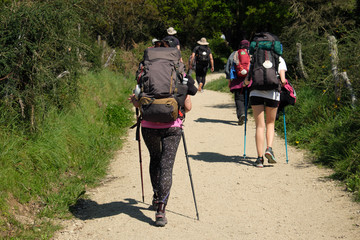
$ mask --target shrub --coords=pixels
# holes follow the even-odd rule
[[[63,1],[57,0],[55,1],[38,1],[25,4],[15,4],[0,9],[0,45],[2,57],[0,59],[0,98],[0,104],[7,113],[8,117],[22,122],[29,128],[35,129],[43,121],[47,110],[52,108],[63,109],[71,105],[78,98],[78,87],[77,82],[83,66],[91,67],[88,63],[99,64],[95,56],[99,57],[93,45],[88,44],[82,36],[87,36],[87,34],[78,32],[82,22],[73,5]]]

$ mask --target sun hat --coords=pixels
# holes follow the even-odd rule
[[[152,38],[152,42],[153,46],[156,42],[161,41],[155,38],[153,40]]]
[[[170,35],[174,35],[178,32],[172,27],[170,27],[167,29],[167,33]]]
[[[209,45],[209,44],[206,39],[207,38],[202,37],[199,41],[196,42],[200,45]]]

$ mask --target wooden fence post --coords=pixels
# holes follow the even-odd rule
[[[344,81],[346,86],[349,90],[351,95],[351,103],[352,107],[354,107],[357,100],[356,96],[353,90],[352,85],[347,75],[347,72],[344,72],[340,73],[340,75]]]
[[[302,52],[301,47],[302,47],[301,43],[297,43],[296,45],[297,49],[298,59],[298,71],[299,71],[301,76],[305,79],[309,78],[308,77],[308,75],[305,70],[304,63],[303,65]]]
[[[113,49],[106,62],[104,65],[105,68],[109,66],[111,61],[112,61],[113,58],[115,58],[116,53],[115,49]]]
[[[338,50],[336,42],[336,38],[333,36],[328,36],[329,47],[331,60],[332,70],[332,74],[334,79],[335,91],[335,102],[338,102],[340,99],[341,94],[339,77],[338,68],[339,59],[338,56]]]

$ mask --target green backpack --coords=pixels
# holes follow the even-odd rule
[[[251,41],[249,51],[250,55],[253,55],[255,51],[257,48],[266,50],[270,51],[271,50],[273,51],[280,56],[281,56],[283,52],[282,45],[278,38],[274,35],[270,33],[266,32],[261,32],[263,33],[256,33],[253,40]]]

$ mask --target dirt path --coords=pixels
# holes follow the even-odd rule
[[[275,166],[267,165],[262,169],[256,168],[252,164],[256,155],[254,140],[254,120],[250,118],[247,126],[246,159],[242,157],[244,153],[244,128],[237,125],[234,104],[231,95],[212,91],[206,90],[192,98],[193,109],[187,116],[185,124],[185,133],[200,220],[196,221],[196,215],[183,145],[180,144],[175,163],[172,189],[167,209],[168,224],[163,228],[155,227],[153,223],[155,213],[150,208],[152,193],[148,172],[148,155],[146,147],[142,141],[145,202],[142,202],[139,168],[138,146],[134,138],[134,130],[129,131],[127,143],[117,154],[111,165],[108,177],[101,186],[88,192],[91,200],[84,202],[75,219],[63,222],[66,228],[58,232],[53,239],[61,240],[70,239],[82,239],[86,240],[101,239],[246,239],[360,239],[360,205],[352,202],[347,193],[335,182],[324,178],[329,174],[329,170],[320,169],[308,163],[303,152],[288,146],[289,164],[285,160],[285,147],[283,139],[276,137],[273,148],[279,162]]]

